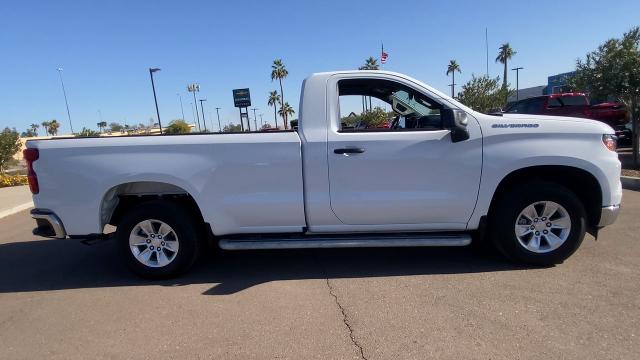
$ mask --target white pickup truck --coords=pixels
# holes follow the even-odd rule
[[[562,262],[580,246],[586,231],[596,235],[599,228],[615,222],[621,201],[620,168],[613,129],[602,123],[588,119],[526,115],[491,116],[479,113],[419,81],[397,73],[381,71],[344,71],[312,74],[302,84],[299,125],[296,131],[58,139],[28,141],[24,154],[29,166],[29,179],[35,205],[32,216],[38,222],[34,234],[57,238],[82,238],[103,237],[107,223],[116,227],[115,236],[127,264],[139,275],[154,278],[172,277],[191,266],[204,239],[212,239],[225,250],[346,247],[462,246],[487,237],[501,253],[513,260],[542,266]],[[341,119],[341,102],[371,97],[393,110],[384,126],[353,126]]]

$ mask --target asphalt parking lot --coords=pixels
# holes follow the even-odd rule
[[[640,192],[625,190],[621,216],[616,224],[602,231],[598,240],[588,237],[575,255],[559,266],[541,269],[515,266],[490,255],[478,254],[470,248],[376,249],[241,252],[216,254],[200,261],[188,275],[174,281],[148,282],[133,277],[118,260],[112,241],[87,246],[76,240],[46,240],[30,235],[33,224],[26,210],[0,220],[0,359],[85,358],[341,359],[423,359],[427,358],[474,359],[515,359],[584,358],[638,359],[640,344]]]

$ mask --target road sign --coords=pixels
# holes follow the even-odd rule
[[[246,89],[233,89],[234,106],[240,108],[250,107],[251,105],[250,92],[248,88],[244,88]]]

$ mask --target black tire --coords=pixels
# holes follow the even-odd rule
[[[165,201],[149,201],[136,206],[123,216],[121,223],[117,226],[116,237],[120,251],[127,266],[136,274],[146,279],[166,279],[174,277],[189,269],[197,258],[199,247],[199,228],[187,208],[179,204]],[[158,220],[165,223],[171,227],[177,237],[179,248],[172,261],[163,267],[152,267],[144,264],[136,258],[129,245],[129,238],[132,231],[137,224],[150,219]]]
[[[561,263],[575,252],[583,241],[586,229],[586,214],[583,204],[572,191],[558,184],[540,181],[536,181],[514,186],[500,194],[496,201],[489,218],[489,237],[496,248],[509,259],[516,262],[539,266],[549,266]],[[551,201],[563,206],[571,221],[571,227],[564,243],[555,249],[544,253],[538,253],[530,250],[520,243],[515,231],[515,226],[520,214],[527,206],[542,201]],[[541,244],[546,243],[542,239]]]

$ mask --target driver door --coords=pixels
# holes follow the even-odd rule
[[[439,110],[444,103],[416,90],[408,84],[398,81],[364,78],[362,79],[336,80],[339,96],[336,101],[340,107],[340,100],[346,96],[370,96],[394,110],[387,122],[393,125],[387,127],[347,126],[345,118],[335,119],[328,133],[328,155],[331,209],[344,225],[373,225],[413,224],[425,229],[464,229],[476,203],[480,178],[481,162],[481,139],[478,125],[472,117],[469,122],[470,139],[455,143],[451,141],[450,132],[438,124]],[[339,109],[343,113],[353,113],[352,109]],[[376,111],[375,107],[364,112]]]

